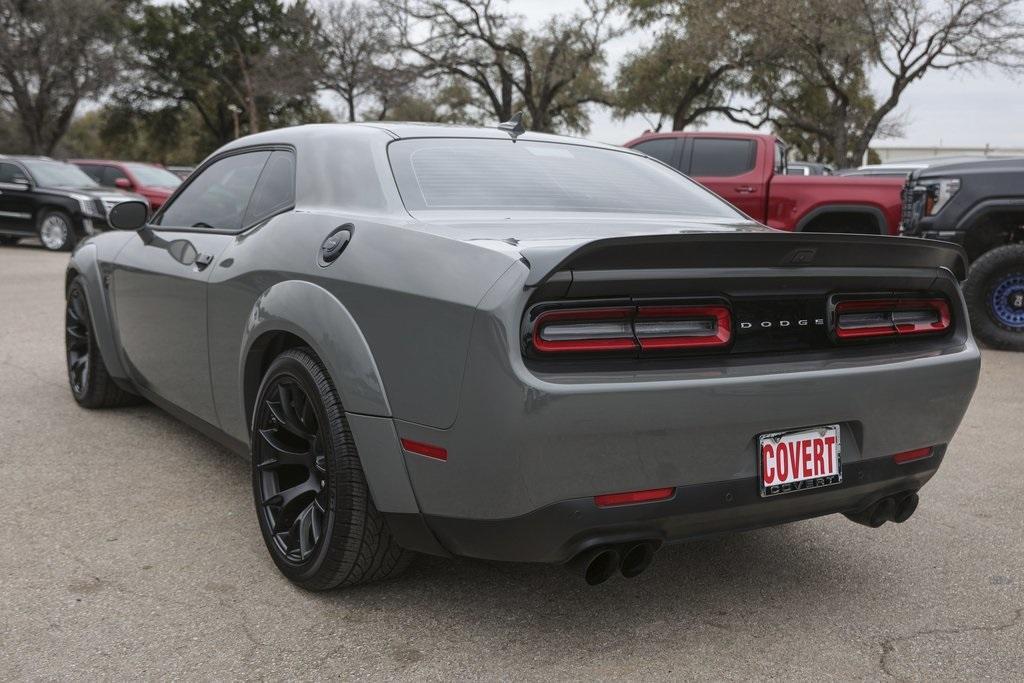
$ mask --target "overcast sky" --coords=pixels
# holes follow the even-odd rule
[[[878,146],[983,146],[1024,148],[1024,71],[1013,77],[996,69],[967,73],[929,72],[923,79],[914,83],[904,92],[897,112],[906,122],[906,136],[898,139],[874,140]],[[619,144],[643,132],[649,126],[643,118],[635,117],[622,121],[614,120],[605,108],[594,108],[589,138]],[[583,5],[582,0],[514,0],[509,6],[532,21],[539,21],[554,12],[569,14]],[[614,73],[615,66],[624,54],[640,47],[641,36],[633,34],[614,41],[608,48],[609,74]],[[710,121],[706,128],[723,130],[741,128],[726,120]],[[872,79],[876,97],[882,96],[887,84],[881,77]]]

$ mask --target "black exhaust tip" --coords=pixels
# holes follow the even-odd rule
[[[619,569],[622,575],[627,578],[632,578],[637,576],[651,566],[657,549],[654,543],[648,542],[637,543],[637,544],[624,546]]]
[[[873,528],[878,528],[888,521],[892,520],[896,511],[896,503],[892,497],[883,499],[876,504],[872,510],[869,517],[869,526]]]
[[[891,520],[896,512],[896,503],[893,498],[889,497],[880,500],[859,511],[851,513],[844,513],[847,518],[857,523],[873,528],[877,528],[881,526],[886,522]]]
[[[895,513],[892,520],[897,523],[902,523],[906,521],[913,515],[917,508],[919,503],[919,497],[917,493],[910,493],[897,499]]]
[[[599,547],[582,552],[569,562],[568,569],[574,573],[582,576],[588,585],[598,585],[610,578],[618,569],[620,562],[619,552],[613,548]]]

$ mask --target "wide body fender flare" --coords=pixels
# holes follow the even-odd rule
[[[375,505],[383,513],[418,513],[419,509],[408,478],[403,455],[384,387],[370,348],[356,321],[343,304],[327,290],[313,283],[302,281],[284,281],[269,288],[254,303],[244,331],[238,368],[239,395],[244,402],[247,370],[253,346],[265,335],[286,332],[303,340],[324,363],[342,402]],[[251,421],[252,406],[244,406],[243,414]]]
[[[68,267],[68,275],[66,285],[70,285],[72,273],[77,274],[83,282],[94,334],[103,361],[109,375],[117,380],[128,382],[128,376],[123,364],[117,336],[114,329],[110,303],[104,289],[104,277],[100,267],[97,246],[91,242],[78,247],[71,256]]]

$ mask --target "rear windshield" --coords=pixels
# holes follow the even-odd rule
[[[442,211],[465,210],[600,212],[645,213],[730,218],[741,217],[732,207],[684,176],[651,159],[628,152],[569,144],[491,139],[449,139],[400,139],[389,146],[389,157],[403,201],[409,211],[438,210]]]

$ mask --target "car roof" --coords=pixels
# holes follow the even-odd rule
[[[403,139],[436,138],[509,139],[509,134],[494,127],[483,127],[446,124],[407,122],[360,122],[347,123],[305,124],[258,133],[240,138],[225,145],[220,151],[224,151],[262,144],[299,144],[315,140],[322,143],[325,138],[335,138],[339,141],[370,135],[380,135],[382,141]],[[556,142],[602,148],[623,152],[622,147],[574,137],[527,131],[516,138],[522,141]]]
[[[18,161],[55,161],[60,162],[60,160],[51,157],[40,155],[0,155],[0,159],[6,159]]]

